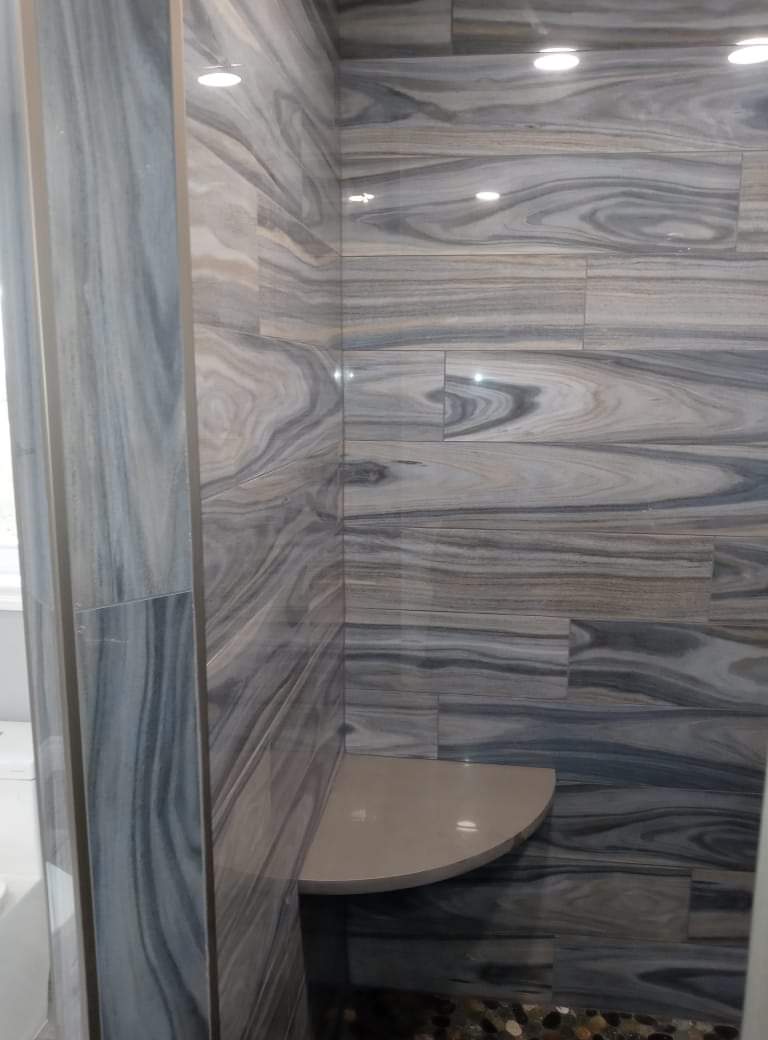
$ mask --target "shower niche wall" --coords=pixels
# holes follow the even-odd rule
[[[528,844],[481,871],[412,891],[346,900],[352,985],[496,996],[736,1022],[742,999],[768,723],[768,437],[768,72],[729,60],[737,41],[767,31],[758,5],[565,4],[549,0],[530,5],[453,3],[343,4],[340,18],[344,233],[346,680],[346,752],[554,767],[559,783],[552,814]],[[571,69],[550,73],[534,65],[545,48],[571,48]]]

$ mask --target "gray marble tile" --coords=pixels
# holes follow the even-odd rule
[[[344,345],[347,350],[393,348],[454,350],[581,349],[583,335],[586,262],[580,258],[558,257],[399,256],[358,258],[344,256]]]
[[[273,998],[279,1008],[283,1003],[282,994],[301,982],[303,971],[293,978],[295,967],[279,982],[279,993],[269,994],[274,964],[290,954],[296,922],[295,875],[323,805],[325,791],[341,748],[341,642],[338,629],[328,626],[314,655],[307,662],[294,687],[284,691],[285,703],[259,748],[253,751],[250,768],[244,768],[219,806],[215,839],[217,938],[223,1036],[276,1035],[248,1031],[267,1014]]]
[[[667,1014],[722,1022],[739,1020],[746,970],[746,950],[740,947],[707,943],[638,943],[633,941],[597,943],[586,938],[582,941],[564,941],[557,944],[554,971],[554,995],[557,1003],[572,1003],[578,1006],[619,1006],[654,1015]]]
[[[346,687],[349,700],[365,693],[384,702],[400,693],[404,698],[435,697],[438,693],[463,693],[469,697],[501,694],[528,699],[560,699],[566,696],[568,665],[568,620],[563,618],[433,611],[354,610],[347,611],[346,648]]]
[[[261,249],[259,214],[261,194],[242,166],[223,162],[214,140],[210,140],[190,123],[192,129],[187,136],[187,179],[189,195],[191,257],[192,263],[194,320],[197,327],[206,325],[218,329],[221,336],[226,329],[258,336],[260,330],[259,264]],[[209,89],[209,93],[228,93]]]
[[[535,936],[586,936],[683,941],[686,937],[691,877],[679,870],[630,864],[547,862],[528,858],[521,862],[520,853],[514,852],[485,867],[453,880],[386,895],[354,897],[348,901],[348,927],[351,936],[384,936],[403,939],[413,935],[434,940],[463,937],[469,946],[489,933],[497,938]]]
[[[531,54],[514,54],[343,62],[341,116],[347,152],[364,155],[448,155],[473,157],[497,155],[704,151],[708,148],[765,149],[768,142],[768,123],[763,112],[763,75],[758,66],[735,66],[726,61],[730,48],[679,48],[587,51],[580,55],[580,65],[563,76],[544,76],[534,66]]]
[[[559,783],[551,812],[523,849],[524,854],[550,861],[627,862],[649,865],[709,869],[751,871],[755,866],[760,825],[761,793],[756,791],[716,792],[692,789],[583,783]]]
[[[77,620],[78,671],[83,700],[83,727],[93,888],[101,1019],[106,1034],[119,1040],[149,1032],[157,1036],[182,1036],[202,1039],[208,1036],[206,943],[195,690],[192,603],[190,593],[79,613]]]
[[[572,624],[568,687],[568,700],[574,703],[611,705],[626,704],[671,705],[696,708],[748,708],[768,713],[768,635],[759,626],[667,624],[605,621],[581,621]]]
[[[296,690],[331,628],[337,627],[341,614],[341,557],[336,515],[335,459],[326,459],[324,475],[318,459],[299,463],[264,476],[206,503],[203,524],[205,548],[211,772],[215,827],[220,808],[225,811],[230,798],[257,763],[257,751],[291,690]]]
[[[443,398],[444,372],[444,355],[438,351],[415,352],[389,351],[359,352],[345,356],[344,377],[345,381],[344,404],[345,437],[354,439],[377,440],[441,441],[443,436],[444,403]]]
[[[318,20],[303,0],[268,0],[257,5],[220,3],[213,0],[187,0],[185,5],[187,126],[189,135],[211,152],[221,166],[230,167],[236,176],[248,181],[291,216],[301,219],[306,187],[305,177],[313,171],[304,165],[302,120],[319,129],[333,126],[334,70],[325,35],[317,47]],[[236,64],[243,81],[231,90],[215,90],[198,83],[198,77],[212,66]]]
[[[301,811],[289,810],[304,821],[301,826],[284,826],[278,838],[289,864],[289,876],[294,878],[298,875],[324,806],[326,796],[344,746],[343,639],[343,619],[340,613],[335,625],[328,625],[317,651],[272,732],[270,738],[271,796],[273,805],[286,808],[301,803]]]
[[[337,351],[245,335],[198,325],[195,333],[201,472],[204,498],[213,495],[295,460],[325,453],[340,443],[341,371]]]
[[[719,540],[715,542],[714,567],[710,613],[712,619],[724,621],[768,621],[768,542],[757,540]]]
[[[346,520],[359,524],[506,530],[660,533],[708,532],[723,535],[763,535],[766,527],[766,451],[764,443],[725,445],[542,444],[461,442],[419,443],[350,441],[345,464]]]
[[[356,754],[435,759],[437,755],[438,735],[437,695],[392,692],[386,694],[347,690],[345,701],[346,750]]]
[[[687,0],[671,5],[664,0],[583,0],[576,6],[567,0],[538,0],[522,6],[511,0],[456,0],[454,7],[454,40],[457,51],[480,53],[566,45],[588,48],[684,45],[720,43],[730,44],[740,39],[756,35],[765,29],[764,9],[757,0]]]
[[[744,156],[740,207],[738,229],[738,250],[743,251],[768,251],[768,150]]]
[[[733,256],[714,259],[664,258],[590,259],[588,275],[585,344],[587,348],[614,350],[694,350],[766,347],[768,314],[768,260]]]
[[[516,353],[512,356],[486,353],[450,354],[446,368],[446,437],[463,440],[586,443],[727,443],[768,439],[768,351],[650,352],[581,352],[561,353]]]
[[[179,297],[169,23],[166,5],[142,0],[130,9],[120,2],[74,1],[47,7],[39,23],[50,239],[54,259],[52,302],[55,313],[61,390],[72,583],[76,607],[89,608],[184,590],[192,585]],[[102,89],[89,89],[96,80]]]
[[[449,155],[437,157],[370,157],[345,149],[344,234],[346,255],[521,254],[685,251],[694,255],[735,249],[741,169],[741,155],[727,152],[645,155],[584,155],[518,156],[463,158]],[[477,201],[476,192],[493,189],[501,195],[496,202]],[[350,195],[365,191],[376,197],[366,205],[348,201]]]
[[[456,610],[506,614],[512,612],[562,617],[609,616],[655,620],[705,619],[712,563],[710,541],[698,538],[559,534],[526,535],[519,532],[348,527],[345,538],[347,604],[351,610]]]
[[[510,702],[501,698],[484,702],[467,700],[458,694],[440,697],[440,758],[556,768],[559,780],[623,785],[650,783],[654,785],[736,793],[759,792],[763,782],[768,721],[765,713],[743,708],[723,709],[662,707]]]
[[[452,0],[339,0],[339,17],[340,49],[343,57],[378,55],[451,53]]]
[[[259,209],[260,254],[258,275],[260,330],[263,336],[296,344],[304,344],[328,349],[341,346],[341,260],[335,250],[312,234],[275,204],[262,200]]]
[[[518,1000],[550,1001],[555,943],[549,938],[484,937],[468,943],[465,938],[440,938],[436,940],[410,935],[406,938],[371,936],[350,936],[349,947],[352,986],[389,988],[398,990],[474,996],[481,992],[487,997],[515,994]]]
[[[692,880],[689,929],[689,938],[701,940],[716,940],[732,942],[749,940],[754,882],[754,875],[750,873],[699,870],[693,872]]]

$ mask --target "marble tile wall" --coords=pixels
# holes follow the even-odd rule
[[[765,12],[758,0],[685,0],[672,4],[664,0],[582,0],[577,4],[564,0],[443,0],[340,0],[340,33],[342,57],[350,58],[510,52],[568,45],[591,49],[610,47],[636,48],[652,46],[701,45],[724,42],[729,43],[758,35],[766,29]]]
[[[56,518],[68,536],[66,569],[74,616],[99,1012],[102,1034],[114,1040],[134,1040],[138,1034],[206,1040],[210,1023],[198,708],[192,592],[192,553],[177,234],[170,5],[152,0],[70,0],[37,6],[42,115],[53,282],[50,301],[56,336],[47,347],[57,358],[61,415],[60,441],[66,509]]]
[[[342,3],[342,145],[344,168],[344,297],[347,749],[354,752],[554,766],[560,781],[552,815],[525,848],[464,878],[405,894],[351,899],[348,909],[353,983],[521,995],[686,1015],[738,1018],[768,727],[768,646],[761,628],[768,614],[766,375],[768,371],[768,164],[765,66],[736,67],[726,60],[734,41],[768,30],[758,4],[678,4],[484,0]],[[548,76],[535,69],[529,50],[560,42],[585,47],[574,71]],[[478,191],[498,191],[497,201],[479,201]]]
[[[343,745],[343,592],[341,510],[342,407],[339,149],[336,116],[335,12],[328,0],[185,0],[186,93],[196,375],[201,476],[217,962],[222,1040],[308,1040],[309,1030],[296,879]],[[210,66],[234,64],[242,82],[228,90],[207,88],[197,80]]]

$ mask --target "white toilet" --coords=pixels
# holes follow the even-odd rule
[[[0,721],[0,1009],[0,1040],[34,1040],[47,1019],[49,960],[48,928],[45,889],[43,881],[35,780],[35,766],[31,726],[27,723]]]

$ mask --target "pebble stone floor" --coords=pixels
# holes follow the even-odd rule
[[[513,1037],[523,1040],[667,1040],[738,1040],[739,1032],[735,1026],[612,1011],[518,1004],[505,1001],[439,997],[398,992],[361,991],[348,998],[344,1014],[343,1040],[490,1040],[493,1036],[504,1040]]]

